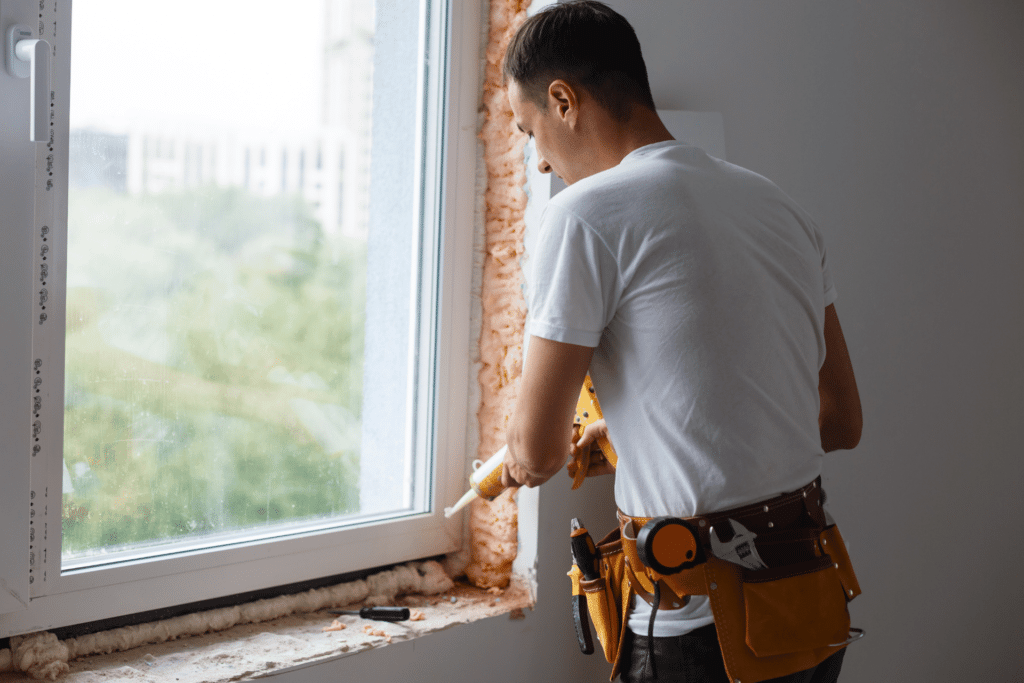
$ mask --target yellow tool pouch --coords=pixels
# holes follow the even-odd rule
[[[621,640],[628,606],[632,596],[630,587],[625,575],[625,564],[619,530],[617,528],[596,544],[600,577],[589,581],[584,580],[579,567],[574,564],[569,572],[573,596],[584,595],[587,605],[587,610],[607,661],[612,664],[618,659],[621,648]]]
[[[751,571],[715,557],[709,557],[705,567],[707,587],[726,670],[731,680],[753,683],[798,672],[815,666],[850,642],[850,619],[846,603],[852,598],[842,579],[843,574],[853,577],[850,565],[836,567],[838,558],[826,554],[818,558],[787,566],[757,571]]]
[[[837,570],[828,555],[787,567],[757,571],[743,570],[742,575],[742,586],[745,614],[745,638],[747,646],[758,657],[788,654],[844,642],[848,636],[850,623],[842,587]]]
[[[858,582],[845,544],[836,524],[830,524],[820,534],[821,549],[833,559],[840,579],[842,583],[847,601],[852,600],[862,593]]]
[[[709,595],[726,671],[732,682],[754,683],[810,669],[863,634],[851,628],[847,602],[861,593],[841,535],[835,525],[826,523],[817,481],[802,489],[752,506],[687,520],[698,530],[704,547],[710,551],[709,531],[725,519],[734,519],[757,533],[756,545],[769,568],[752,571],[707,552],[705,563],[673,574],[661,574],[642,562],[636,547],[636,534],[650,519],[633,518],[620,514],[621,534],[626,578],[633,593],[651,604],[658,583],[659,609],[673,609],[692,595]],[[616,662],[612,678],[620,669]]]

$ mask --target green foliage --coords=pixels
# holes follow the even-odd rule
[[[96,188],[73,191],[69,204],[69,262],[65,461],[73,488],[64,503],[64,554],[80,555],[132,545],[177,541],[183,536],[253,528],[275,523],[327,517],[358,511],[359,448],[365,290],[365,241],[326,237],[300,198],[259,198],[238,189],[206,189],[149,196],[131,196]]]

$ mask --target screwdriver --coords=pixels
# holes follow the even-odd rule
[[[385,606],[378,606],[376,607],[364,607],[358,610],[328,610],[328,614],[358,616],[364,619],[393,622],[410,620],[410,609],[405,607]]]

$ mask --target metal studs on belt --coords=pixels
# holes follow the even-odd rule
[[[711,590],[716,590],[717,588],[717,583],[713,582],[710,585]]]

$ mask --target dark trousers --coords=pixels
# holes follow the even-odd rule
[[[653,681],[660,683],[731,683],[726,673],[714,625],[712,624],[678,637],[654,638],[654,663],[657,677],[652,679],[648,659],[648,639],[644,636],[638,636],[627,631],[627,641],[624,645],[622,683],[649,683]],[[834,654],[814,668],[786,676],[772,679],[764,683],[835,683],[838,678],[846,648]]]

